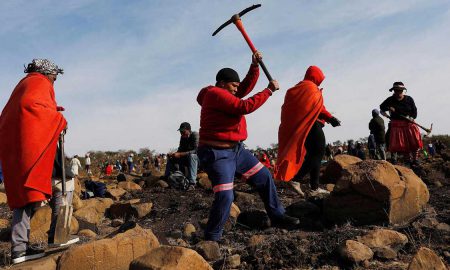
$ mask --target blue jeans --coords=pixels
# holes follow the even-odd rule
[[[276,219],[284,216],[285,210],[278,198],[275,185],[269,170],[252,155],[248,150],[243,147],[242,143],[230,149],[217,149],[205,146],[199,147],[198,153],[201,164],[206,171],[212,183],[215,198],[211,208],[208,223],[205,232],[205,239],[216,241],[220,239],[222,235],[224,225],[229,216],[231,205],[234,199],[233,189],[233,185],[235,174],[239,176],[256,189],[264,203],[268,216],[272,219]]]
[[[186,178],[189,180],[190,184],[195,185],[197,176],[198,164],[199,163],[197,154],[189,154],[189,155],[176,159],[172,158],[168,158],[166,166],[165,175],[167,178],[170,174],[170,173],[178,170],[185,174]],[[187,169],[187,172],[184,170]]]

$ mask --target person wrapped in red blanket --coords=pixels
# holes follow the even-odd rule
[[[321,160],[325,153],[325,137],[322,128],[325,122],[330,123],[333,127],[340,126],[340,121],[331,115],[325,108],[322,95],[322,91],[319,87],[325,77],[321,69],[316,66],[310,66],[307,70],[303,80],[286,92],[284,103],[282,107],[281,118],[278,135],[278,155],[273,178],[284,181],[288,181],[301,196],[303,194],[298,183],[291,181],[294,179],[298,181],[310,172],[311,179],[310,183],[313,195],[326,192],[319,188],[319,177]]]
[[[29,74],[20,81],[13,91],[0,117],[0,158],[4,176],[5,188],[9,206],[13,211],[12,234],[12,262],[16,263],[41,256],[42,252],[30,249],[28,245],[29,224],[35,203],[49,199],[52,195],[52,174],[59,135],[66,126],[67,122],[63,116],[58,110],[53,85],[57,75],[64,72],[58,66],[45,59],[35,59],[26,67],[25,72]]]

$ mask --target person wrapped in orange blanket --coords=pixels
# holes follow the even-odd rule
[[[29,74],[19,82],[12,93],[0,117],[0,159],[3,170],[6,194],[9,206],[13,211],[12,234],[11,238],[12,246],[12,262],[16,263],[35,258],[41,257],[45,254],[40,250],[34,250],[28,247],[28,238],[30,227],[30,220],[36,203],[49,199],[52,195],[52,174],[59,135],[66,126],[67,122],[58,109],[53,86],[58,74],[64,72],[58,66],[45,59],[35,59],[26,67],[25,72]]]
[[[274,178],[280,180],[289,182],[300,195],[304,195],[300,188],[300,184],[292,181],[293,180],[300,181],[306,174],[310,173],[311,178],[310,183],[313,196],[318,194],[327,192],[319,187],[319,176],[321,160],[325,152],[325,137],[322,129],[326,121],[334,127],[340,126],[340,121],[329,113],[324,106],[322,91],[319,87],[325,77],[322,71],[317,66],[310,66],[307,70],[303,81],[288,90],[287,90],[281,114],[281,123],[279,127],[278,138],[278,153],[277,162],[275,167]]]

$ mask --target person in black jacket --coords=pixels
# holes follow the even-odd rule
[[[373,117],[369,123],[369,128],[370,132],[374,137],[376,147],[377,157],[377,158],[382,160],[386,160],[385,145],[385,134],[386,136],[385,129],[384,120],[380,117],[380,113],[378,109],[374,109],[373,111],[372,109],[372,117]]]
[[[418,165],[418,157],[419,151],[423,146],[421,136],[417,126],[406,119],[414,120],[417,116],[417,110],[413,98],[404,94],[407,89],[402,82],[395,82],[389,91],[394,91],[393,95],[386,99],[380,106],[381,114],[390,119],[388,134],[388,148],[391,153],[398,153],[409,154],[411,164]],[[389,111],[390,115],[385,112]]]

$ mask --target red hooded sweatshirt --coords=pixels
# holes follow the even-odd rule
[[[248,136],[245,115],[253,112],[266,102],[272,92],[267,88],[251,97],[247,99],[241,99],[252,91],[259,77],[259,66],[252,64],[244,80],[240,84],[235,96],[225,89],[214,86],[209,86],[202,89],[198,94],[197,101],[201,106],[200,128],[199,132],[200,138],[200,144],[203,141],[231,141],[236,142],[245,140]]]
[[[323,123],[332,117],[323,104],[323,99],[322,94],[318,86],[321,84],[325,77],[322,71],[317,66],[311,66],[307,70],[303,81],[288,90],[287,90],[281,114],[281,123],[279,127],[278,138],[279,145],[277,160],[274,173],[275,179],[290,181],[300,169],[303,163],[306,152],[304,145],[307,136],[315,121],[319,121]]]

